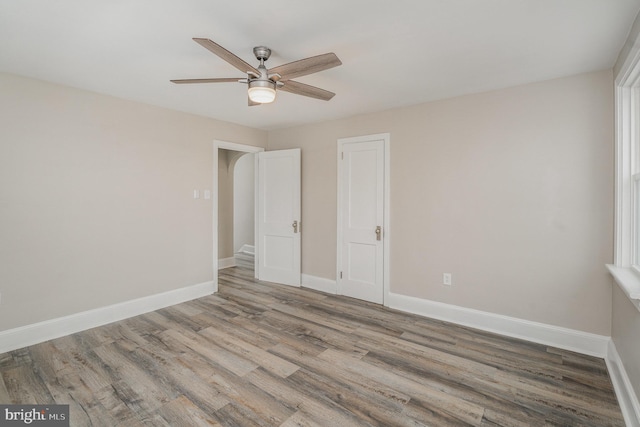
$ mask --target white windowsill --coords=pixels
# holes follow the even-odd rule
[[[609,264],[606,265],[606,266],[620,287],[629,298],[636,308],[640,311],[640,276],[630,268],[619,267]]]

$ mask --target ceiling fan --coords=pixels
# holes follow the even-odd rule
[[[194,38],[192,39],[236,68],[247,75],[247,78],[212,78],[171,80],[171,82],[178,84],[238,82],[248,85],[249,106],[273,102],[276,96],[276,89],[299,95],[327,101],[331,99],[335,94],[329,91],[295,81],[290,79],[314,73],[341,65],[339,58],[333,53],[329,53],[311,57],[292,62],[269,69],[263,64],[269,59],[271,52],[269,48],[262,46],[254,47],[253,53],[260,62],[257,68],[252,66],[234,54],[209,39],[203,38]]]

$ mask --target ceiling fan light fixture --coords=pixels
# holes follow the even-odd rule
[[[253,49],[254,56],[260,62],[257,68],[246,62],[236,55],[209,39],[203,38],[193,38],[193,40],[234,67],[241,72],[245,73],[246,78],[205,78],[169,80],[176,84],[201,83],[214,83],[235,82],[248,85],[249,106],[273,102],[276,97],[276,89],[280,89],[290,93],[326,101],[330,100],[335,94],[329,91],[298,82],[292,79],[332,68],[343,64],[333,52],[302,59],[278,66],[268,70],[264,64],[270,57],[271,50],[264,46],[258,46]]]
[[[274,101],[276,96],[276,83],[268,80],[254,80],[249,82],[248,95],[250,100],[257,103],[270,103]]]

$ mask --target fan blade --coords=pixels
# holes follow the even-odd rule
[[[269,75],[278,73],[281,77],[280,80],[284,81],[321,71],[341,65],[342,63],[334,53],[328,53],[326,54],[320,55],[292,62],[269,69]]]
[[[246,73],[250,71],[254,73],[258,76],[260,76],[260,72],[254,67],[249,64],[234,54],[227,50],[221,46],[210,40],[205,38],[194,38],[192,39],[201,45],[227,62],[235,67],[242,72]]]
[[[285,84],[277,89],[295,94],[327,101],[331,99],[335,94],[329,91],[312,86],[302,83],[290,80],[287,81],[283,83]]]
[[[252,101],[249,97],[247,98],[248,102],[248,106],[254,106],[261,105],[261,103],[259,103]]]
[[[243,78],[205,78],[201,79],[183,79],[169,80],[173,83],[178,84],[206,83],[216,83],[235,82],[239,82]]]

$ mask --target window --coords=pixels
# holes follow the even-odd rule
[[[637,173],[632,176],[633,197],[632,195],[633,202],[632,203],[633,208],[632,223],[632,234],[633,238],[632,247],[632,260],[631,264],[635,271],[640,275],[640,173]]]
[[[607,266],[617,282],[636,307],[640,310],[640,118],[640,53],[636,50],[630,49],[622,52],[617,69],[615,83],[616,108],[615,113],[616,121],[615,188],[616,192],[615,211],[615,244],[614,265]],[[636,38],[640,39],[640,32],[636,32]]]

